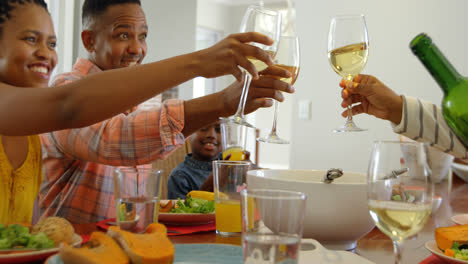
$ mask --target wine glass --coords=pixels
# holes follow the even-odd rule
[[[433,192],[434,186],[430,176],[431,172],[428,166],[427,158],[427,144],[415,142],[383,141],[374,142],[368,169],[367,181],[368,205],[370,214],[376,225],[381,231],[392,239],[394,247],[395,263],[401,263],[401,248],[405,239],[416,234],[423,228],[431,213],[432,208]]]
[[[254,31],[265,35],[273,39],[274,43],[270,46],[257,43],[249,43],[264,50],[274,58],[277,50],[278,42],[280,36],[281,22],[281,15],[279,12],[258,6],[249,6],[242,20],[240,28],[240,32],[250,32]],[[252,76],[248,72],[244,70],[244,82],[238,108],[234,116],[225,119],[229,122],[233,122],[254,128],[254,126],[247,122],[244,117],[244,109]],[[264,62],[253,57],[248,58],[254,65],[258,72],[268,67]]]
[[[281,78],[279,79],[292,85],[293,85],[297,79],[299,72],[300,59],[299,40],[297,36],[281,36],[278,46],[278,50],[276,54],[275,60],[275,65],[285,69],[290,72],[292,76],[289,78]],[[274,116],[272,128],[269,134],[256,140],[269,143],[282,144],[289,144],[288,140],[280,138],[277,134],[277,127],[278,105],[278,101],[274,100]]]
[[[369,47],[368,35],[364,15],[351,15],[347,16],[338,16],[331,19],[328,41],[328,59],[334,71],[342,77],[350,81],[364,69],[368,59],[368,45]],[[345,125],[334,130],[334,132],[352,132],[365,131],[368,129],[363,129],[355,125],[352,116],[352,108],[350,104],[347,108],[348,112],[348,116]]]

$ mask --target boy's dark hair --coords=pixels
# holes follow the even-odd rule
[[[22,5],[26,4],[33,3],[44,8],[44,9],[48,11],[47,9],[47,5],[44,0],[0,0],[0,35],[2,34],[3,30],[2,26],[5,22],[11,18],[11,11],[13,11],[18,5]]]
[[[86,24],[88,20],[95,18],[105,12],[108,7],[113,5],[126,4],[137,4],[141,6],[141,1],[139,0],[85,0],[85,1],[82,8],[82,24],[84,25]]]

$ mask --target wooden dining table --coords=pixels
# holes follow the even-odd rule
[[[424,247],[426,242],[434,239],[434,231],[437,227],[454,225],[450,218],[454,215],[468,213],[468,185],[454,174],[451,178],[440,183],[435,184],[435,196],[442,196],[442,201],[438,210],[433,213],[422,231],[415,236],[404,242],[402,254],[402,263],[408,263],[415,264],[419,263],[432,254]],[[393,246],[392,241],[378,229],[375,228],[358,240],[357,247],[351,251],[377,264],[394,263]],[[225,237],[217,236],[213,230],[209,232],[196,233],[185,235],[168,236],[174,244],[199,243],[215,243],[241,245],[241,237]],[[86,235],[94,231],[99,231],[95,223],[74,225],[77,234]]]

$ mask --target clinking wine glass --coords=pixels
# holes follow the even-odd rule
[[[432,208],[433,192],[434,186],[430,176],[431,171],[428,166],[427,157],[427,144],[416,142],[382,141],[374,142],[368,169],[367,180],[367,184],[368,205],[370,214],[376,225],[382,232],[391,238],[394,246],[395,264],[401,263],[401,248],[404,240],[416,234],[423,228],[431,213]]]
[[[293,85],[297,79],[299,72],[300,59],[299,40],[297,36],[281,36],[278,46],[278,50],[276,54],[275,60],[275,65],[285,69],[289,71],[293,75],[289,78],[281,78],[279,79],[292,85]],[[275,99],[274,104],[274,116],[272,128],[269,134],[256,140],[269,143],[282,144],[289,144],[288,140],[280,138],[277,134],[278,103]]]
[[[338,16],[331,19],[328,41],[328,59],[334,71],[346,80],[352,81],[354,77],[360,73],[366,65],[368,58],[368,47],[369,45],[367,29],[364,15],[351,15],[347,16]],[[368,129],[363,129],[355,125],[352,116],[352,107],[350,104],[347,109],[348,111],[348,116],[345,125],[334,130],[334,132],[352,132],[365,131]]]
[[[270,54],[273,59],[275,57],[279,40],[281,27],[281,15],[279,12],[258,6],[249,6],[242,20],[240,28],[240,32],[257,32],[265,35],[273,39],[274,43],[270,46],[257,43],[250,43],[264,50]],[[225,119],[227,122],[233,122],[254,128],[254,126],[247,122],[244,117],[244,109],[252,77],[248,72],[244,70],[244,82],[238,108],[234,116]],[[253,57],[252,58],[248,58],[255,66],[258,72],[268,67],[266,63]]]

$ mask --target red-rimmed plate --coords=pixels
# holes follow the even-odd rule
[[[25,263],[25,262],[38,261],[43,260],[52,255],[58,252],[59,248],[55,246],[55,248],[46,249],[42,250],[33,250],[35,251],[27,250],[15,251],[8,253],[4,252],[7,254],[0,253],[0,263],[2,264]],[[80,245],[83,239],[78,234],[74,234],[73,241],[74,246]]]
[[[444,252],[438,248],[437,244],[435,240],[432,240],[425,243],[426,250],[427,249],[435,255],[446,263],[457,264],[468,264],[468,261],[458,259],[444,255]]]
[[[158,220],[160,223],[172,225],[197,225],[210,223],[215,221],[215,213],[205,213],[207,214],[199,213],[175,213],[159,212]],[[174,204],[177,200],[173,200]]]

